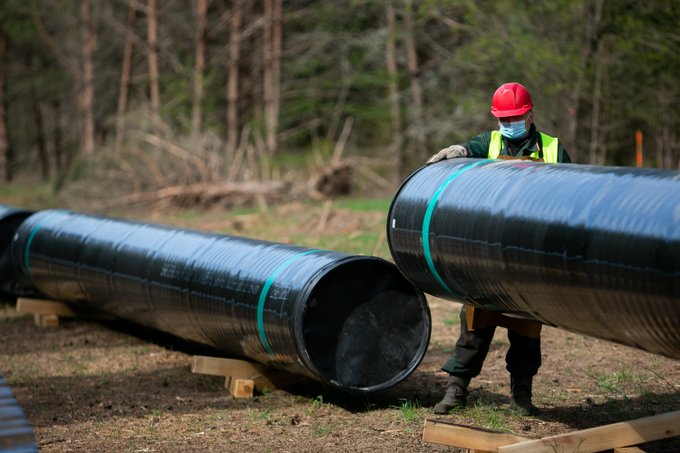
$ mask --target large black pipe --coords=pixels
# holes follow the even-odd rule
[[[387,236],[392,255],[399,268],[414,284],[428,293],[492,310],[516,314],[572,331],[616,342],[674,358],[680,358],[680,173],[675,171],[495,160],[456,159],[420,168],[405,181],[393,200],[388,217]]]
[[[10,388],[5,382],[0,372],[0,452],[7,453],[36,453],[39,451],[35,442],[35,438],[32,427],[23,410],[14,397]]]
[[[20,268],[23,281],[55,299],[76,302],[193,341],[213,346],[233,356],[245,357],[292,372],[305,375],[345,390],[364,392],[383,390],[403,380],[417,367],[427,349],[431,326],[429,310],[424,295],[401,275],[395,265],[379,258],[353,255],[148,224],[58,210],[45,210],[30,216],[20,227],[12,245],[12,253]]]
[[[10,246],[17,230],[20,224],[34,212],[7,205],[0,205],[0,297],[8,299],[13,299],[19,296],[35,296],[36,294],[32,288],[19,284],[19,278],[12,260],[10,250]]]

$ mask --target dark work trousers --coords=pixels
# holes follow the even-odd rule
[[[454,353],[441,369],[452,375],[464,378],[472,378],[479,375],[493,338],[496,326],[490,326],[470,331],[467,326],[465,305],[462,306],[460,316],[461,334],[457,341]],[[527,337],[508,330],[508,337],[510,344],[506,357],[506,368],[513,376],[535,376],[541,364],[540,338]]]

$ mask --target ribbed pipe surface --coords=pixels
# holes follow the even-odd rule
[[[20,224],[34,212],[7,205],[0,205],[0,297],[4,297],[12,299],[18,296],[36,296],[35,291],[30,288],[26,288],[18,283],[18,275],[12,260],[10,251],[10,247],[15,234]]]
[[[420,168],[405,181],[393,200],[388,217],[387,236],[391,252],[398,267],[417,286],[428,293],[492,310],[517,314],[572,331],[616,342],[674,358],[680,358],[680,173],[674,171],[565,164],[548,164],[520,161],[455,159]]]
[[[345,390],[367,392],[386,389],[407,377],[419,364],[427,348],[430,334],[430,315],[424,295],[401,275],[393,264],[375,257],[358,256],[243,238],[127,221],[66,211],[46,210],[29,217],[20,227],[12,246],[12,253],[20,268],[23,281],[55,299],[76,302],[183,338],[215,347],[234,356],[245,357],[295,373],[303,374]]]
[[[5,453],[37,453],[39,450],[35,442],[35,438],[32,427],[23,410],[14,397],[10,387],[5,382],[0,372],[0,452]]]

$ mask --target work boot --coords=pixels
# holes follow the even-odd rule
[[[516,411],[523,415],[536,415],[539,411],[537,407],[532,404],[532,376],[519,376],[511,375],[511,390],[512,398],[510,408]]]
[[[470,381],[470,379],[461,378],[456,376],[451,376],[450,378],[448,387],[442,400],[434,406],[434,410],[435,414],[446,414],[452,409],[457,407],[461,408],[466,406],[466,398],[468,394],[467,387]]]

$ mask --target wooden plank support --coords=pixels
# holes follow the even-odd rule
[[[507,433],[460,425],[440,420],[432,420],[426,419],[423,434],[423,441],[429,443],[469,449],[478,452],[495,452],[501,446],[521,442],[527,440],[527,438]]]
[[[234,398],[252,397],[255,390],[260,392],[274,390],[284,385],[300,381],[302,378],[287,372],[272,369],[264,365],[242,360],[201,356],[193,356],[191,369],[193,373],[220,376],[225,376],[225,386]]]
[[[621,448],[615,448],[612,453],[645,453],[645,450],[643,450],[637,447],[625,447]]]
[[[632,446],[651,441],[673,437],[680,435],[680,410],[668,413],[576,431],[560,435],[552,436],[536,440],[531,440],[499,447],[498,452],[506,453],[519,452],[526,453],[550,451],[579,451],[579,453],[598,452],[623,447]]]
[[[59,317],[79,317],[87,319],[96,319],[100,320],[113,319],[108,315],[100,313],[84,308],[75,307],[59,301],[29,298],[21,298],[17,298],[16,311],[17,315],[33,314],[35,323],[38,327],[48,327],[59,326]]]

